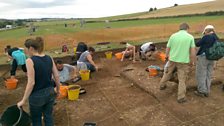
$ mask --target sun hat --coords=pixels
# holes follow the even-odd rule
[[[131,44],[127,43],[126,42],[126,47],[128,47],[133,46]]]
[[[202,33],[203,35],[207,29],[214,29],[214,26],[212,25],[207,25],[204,29]]]

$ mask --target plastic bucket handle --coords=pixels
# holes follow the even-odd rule
[[[18,107],[20,111],[20,115],[17,121],[18,122],[16,122],[12,125],[15,126],[20,122],[22,116],[23,110],[21,106],[20,108]]]

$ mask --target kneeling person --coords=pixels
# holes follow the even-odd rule
[[[156,50],[156,48],[154,44],[152,43],[154,42],[148,42],[144,44],[140,47],[139,54],[139,55],[142,60],[146,60],[147,58],[152,56],[152,55]]]
[[[93,55],[95,51],[96,50],[92,47],[89,47],[88,50],[82,53],[77,63],[77,66],[79,70],[83,68],[83,65],[85,65],[87,69],[91,71],[91,72],[98,71],[98,67],[93,60]]]

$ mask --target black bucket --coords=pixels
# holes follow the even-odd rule
[[[31,124],[31,119],[29,115],[30,114],[28,114],[22,109],[20,109],[16,106],[18,105],[15,105],[8,107],[4,112],[1,117],[0,123],[1,121],[2,126],[30,126]]]

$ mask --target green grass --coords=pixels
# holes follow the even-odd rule
[[[15,39],[29,35],[28,34],[28,29],[26,28],[17,28],[19,29],[15,29],[4,31],[0,31],[0,38],[3,39]]]
[[[127,27],[144,26],[148,25],[163,24],[169,24],[180,23],[184,22],[193,23],[203,21],[209,21],[213,20],[222,19],[224,18],[224,16],[200,16],[198,17],[183,17],[169,18],[151,19],[138,20],[126,21],[110,22],[109,26],[110,25],[113,28],[123,28]],[[94,29],[105,28],[105,26],[106,26],[104,22],[99,22],[95,23],[88,23],[86,24],[86,28],[90,29]]]
[[[90,23],[85,24],[84,28],[80,28],[79,24],[80,23],[76,21],[76,28],[71,25],[74,21],[75,22],[74,20],[66,20],[64,21],[57,21],[37,22],[33,23],[37,26],[39,26],[37,30],[34,34],[37,35],[43,35],[60,34],[73,33],[78,32],[84,30],[89,30],[102,29],[106,26],[104,22]],[[180,17],[172,18],[152,19],[138,20],[128,21],[110,22],[109,26],[113,28],[125,28],[130,27],[143,26],[161,24],[169,24],[185,22],[192,23],[204,21],[210,21],[214,20],[223,19],[224,17],[224,16],[200,16],[196,17]],[[8,39],[18,39],[22,37],[27,37],[29,36],[28,32],[28,28],[17,28],[19,29],[15,29],[6,31],[0,31],[0,38],[3,39],[7,40]],[[66,23],[70,25],[66,28],[64,26],[65,22]]]
[[[52,25],[64,25],[65,23],[68,24],[75,24],[73,23],[77,24],[78,22],[79,21],[75,20],[69,19],[71,20],[57,20],[59,21],[56,20],[48,21],[34,22],[34,25],[39,26]]]

